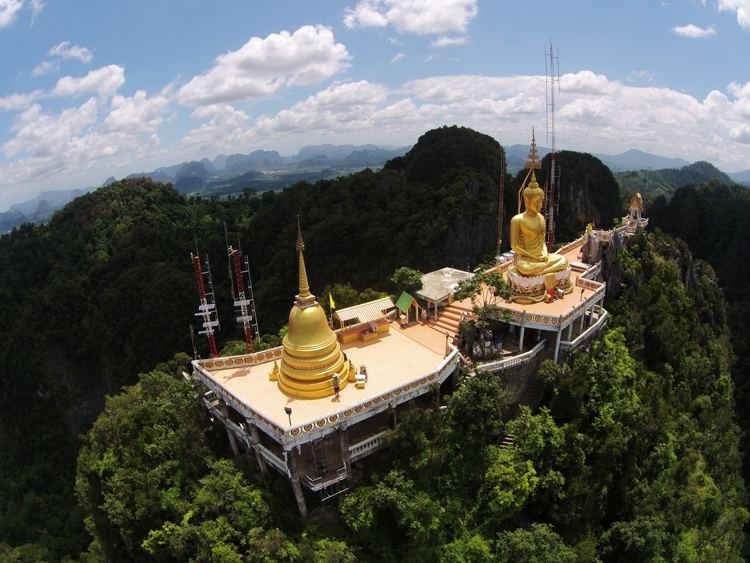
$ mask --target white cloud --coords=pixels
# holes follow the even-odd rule
[[[47,55],[52,59],[43,61],[33,69],[32,76],[36,77],[59,71],[61,61],[68,60],[77,60],[87,64],[93,59],[93,53],[87,48],[76,45],[71,45],[69,41],[64,41],[49,49]]]
[[[41,0],[30,0],[30,6],[32,13],[32,22],[33,24],[40,13],[41,13],[45,6],[45,3]]]
[[[381,11],[383,4],[382,0],[362,0],[353,8],[345,8],[344,24],[349,28],[358,27],[385,27],[388,23],[388,19]]]
[[[477,0],[362,0],[352,8],[345,8],[344,24],[349,28],[392,25],[399,31],[414,33],[421,35],[455,32],[464,33],[469,23],[478,13]]]
[[[371,114],[387,96],[386,87],[364,81],[339,84],[328,88],[287,109],[280,111],[274,118],[262,117],[257,121],[257,126],[261,131],[296,132],[337,129],[343,124],[366,121]]]
[[[71,45],[69,41],[64,41],[52,47],[48,52],[49,56],[65,60],[72,59],[78,60],[87,64],[92,60],[93,55],[91,51],[87,48],[76,45]]]
[[[53,95],[60,96],[68,96],[86,93],[96,92],[102,97],[110,97],[125,83],[124,68],[118,65],[108,65],[91,71],[84,76],[79,78],[68,76],[63,77],[58,80],[53,90]]]
[[[393,56],[393,57],[390,62],[392,63],[396,63],[401,60],[405,57],[405,54],[401,52],[400,52]]]
[[[704,38],[712,36],[717,33],[713,25],[706,28],[702,28],[693,24],[689,24],[684,26],[677,26],[672,28],[672,31],[677,35],[690,38]]]
[[[746,31],[750,31],[750,0],[718,0],[718,7],[719,11],[731,11],[736,12],[737,23]]]
[[[0,108],[22,110],[13,123],[12,137],[0,147],[7,159],[0,162],[0,200],[9,201],[32,184],[37,190],[90,185],[112,175],[124,174],[190,159],[265,148],[291,152],[310,142],[412,144],[426,131],[437,126],[459,124],[491,135],[505,144],[528,143],[532,126],[540,133],[538,141],[544,145],[545,113],[545,79],[544,75],[492,76],[468,75],[436,76],[407,82],[394,88],[362,80],[337,83],[281,110],[256,118],[226,103],[197,105],[191,113],[196,126],[179,140],[162,147],[158,134],[170,110],[174,95],[166,90],[151,96],[139,91],[132,96],[112,95],[111,102],[93,94],[83,103],[54,114],[34,102],[46,95],[43,91],[0,97]],[[707,160],[728,171],[745,169],[750,159],[750,82],[729,84],[724,91],[712,90],[703,100],[663,87],[626,85],[590,70],[561,75],[556,118],[557,147],[587,152],[615,154],[631,148],[691,160]],[[71,92],[109,92],[113,89],[93,86],[108,82],[91,80],[86,89],[81,81],[70,86]]]
[[[441,36],[436,40],[430,43],[429,47],[443,47],[459,45],[463,45],[468,42],[468,38],[464,36]]]
[[[146,92],[139,90],[131,97],[116,95],[112,99],[110,112],[104,122],[104,129],[108,131],[117,131],[129,133],[139,133],[154,132],[164,120],[163,115],[169,104],[169,99],[163,95],[148,98]]]
[[[0,0],[0,28],[6,27],[12,24],[16,19],[19,13],[27,4],[27,0]],[[29,0],[28,5],[31,11],[31,21],[32,25],[45,6],[43,0]]]
[[[35,90],[28,93],[14,93],[0,98],[0,111],[15,111],[27,108],[44,94],[42,90]]]
[[[95,98],[90,98],[78,108],[68,108],[56,116],[45,113],[39,104],[35,104],[20,114],[14,123],[11,130],[15,133],[14,138],[3,144],[3,150],[10,157],[25,153],[37,157],[45,157],[59,150],[59,148],[76,144],[85,128],[96,123],[98,110]]]
[[[60,66],[58,61],[53,61],[45,60],[35,67],[32,72],[32,76],[37,77],[47,74],[53,73],[59,71]]]
[[[214,67],[204,74],[195,77],[179,91],[179,98],[185,104],[211,104],[268,95],[287,85],[312,85],[320,82],[347,68],[350,56],[345,46],[335,41],[332,31],[325,26],[303,26],[291,34],[286,31],[270,34],[265,38],[253,37],[237,51],[229,52],[219,56]]]
[[[196,108],[193,112],[193,116],[202,118],[211,117],[209,121],[192,130],[180,140],[174,152],[180,156],[179,160],[186,160],[185,155],[194,158],[204,157],[209,154],[215,154],[221,152],[238,152],[250,142],[254,135],[253,131],[249,127],[249,118],[244,112],[235,108],[228,104],[215,104]]]
[[[0,28],[9,26],[15,19],[18,13],[24,7],[24,0],[0,0]]]
[[[643,70],[633,70],[628,73],[626,80],[631,83],[653,83],[656,77],[654,73],[649,71]]]
[[[736,141],[740,143],[746,144],[750,145],[750,126],[744,124],[739,126],[735,127],[730,130],[730,137]]]

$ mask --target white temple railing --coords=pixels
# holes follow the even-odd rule
[[[560,341],[560,351],[568,351],[572,349],[575,349],[588,339],[592,338],[596,334],[603,329],[607,322],[609,314],[603,308],[599,308],[600,311],[600,315],[597,321],[589,327],[572,341]]]
[[[255,445],[255,446],[262,455],[265,461],[266,461],[276,469],[284,475],[288,477],[290,476],[289,470],[285,461],[277,456],[270,450],[261,444],[259,443]]]
[[[313,491],[318,491],[348,478],[349,474],[345,465],[331,473],[316,477],[312,477],[306,474],[302,476],[302,480],[307,488]]]
[[[383,446],[386,436],[390,431],[386,430],[372,436],[361,442],[354,444],[349,447],[350,461],[354,462],[368,455],[373,451]]]
[[[529,351],[501,360],[489,363],[478,365],[475,371],[480,372],[490,371],[495,372],[512,368],[526,363],[532,360],[543,351],[546,345],[546,341],[542,340],[531,349]]]

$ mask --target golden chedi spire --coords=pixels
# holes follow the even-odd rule
[[[329,325],[324,311],[310,291],[304,259],[304,243],[298,217],[297,247],[299,274],[299,291],[289,315],[288,331],[283,340],[282,357],[278,372],[278,385],[282,392],[289,396],[302,399],[315,399],[334,395],[333,375],[338,373],[339,389],[343,389],[348,383],[351,366],[345,359],[336,336]]]
[[[529,170],[537,169],[541,169],[541,162],[538,153],[535,140],[535,132],[533,127],[532,129],[532,141],[530,146],[529,153],[526,163],[525,167]]]
[[[315,296],[310,293],[309,285],[304,258],[304,250],[305,246],[302,234],[299,217],[298,215],[297,220],[297,236],[296,247],[298,262],[299,288],[299,292],[296,296],[295,303],[302,308],[314,305],[316,305]]]

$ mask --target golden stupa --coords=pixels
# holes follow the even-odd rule
[[[336,394],[335,383],[337,379],[339,391],[344,389],[355,372],[352,364],[344,357],[336,335],[329,326],[325,312],[310,292],[304,260],[304,243],[298,220],[297,250],[299,273],[299,294],[295,296],[295,302],[289,314],[288,331],[283,340],[282,359],[278,371],[274,370],[270,375],[271,379],[277,379],[280,390],[290,397],[302,399],[316,399]]]

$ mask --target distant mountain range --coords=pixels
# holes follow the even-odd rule
[[[274,150],[256,150],[248,154],[217,155],[212,161],[207,158],[158,168],[154,171],[133,173],[126,177],[147,177],[157,181],[171,183],[182,193],[207,196],[225,196],[250,189],[258,192],[281,189],[300,181],[315,181],[345,175],[368,167],[380,168],[389,160],[406,153],[411,147],[385,147],[371,144],[359,145],[343,145],[320,144],[302,147],[294,156],[284,156]],[[640,188],[650,182],[655,194],[669,193],[684,183],[685,178],[692,178],[694,182],[716,179],[725,182],[732,181],[750,186],[750,170],[726,175],[708,163],[696,163],[697,169],[692,168],[680,175],[680,170],[693,165],[682,159],[664,157],[632,149],[616,155],[594,154],[615,173],[624,192],[635,191],[652,191]],[[42,222],[48,219],[54,211],[73,199],[96,188],[88,188],[45,192],[30,200],[13,205],[5,212],[0,212],[0,234],[27,222]],[[506,147],[507,166],[511,173],[523,168],[529,152],[528,145],[517,144]],[[549,152],[548,148],[537,147],[541,158]],[[111,176],[100,187],[108,186],[117,180]],[[626,171],[641,171],[640,175],[628,176]]]
[[[614,172],[629,170],[678,168],[691,164],[683,159],[658,156],[635,149],[632,149],[616,155],[600,154],[592,155],[598,158]],[[517,144],[506,148],[507,165],[509,170],[514,172],[523,168],[528,157],[529,146]],[[549,148],[537,146],[540,159],[550,152]]]

